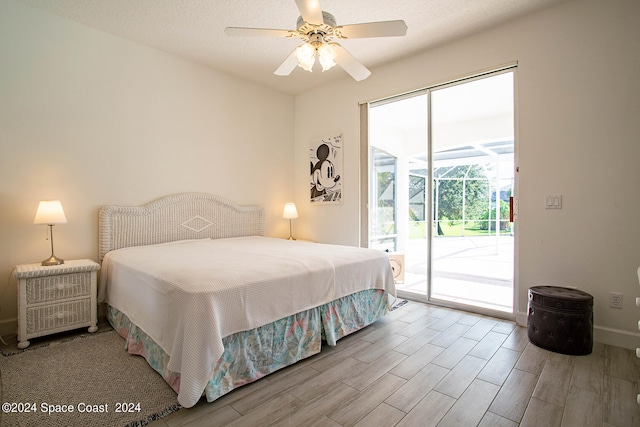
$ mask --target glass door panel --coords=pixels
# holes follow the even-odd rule
[[[428,206],[429,182],[427,162],[427,94],[423,92],[397,98],[370,106],[369,113],[369,143],[371,164],[369,170],[369,225],[370,247],[385,250],[399,254],[404,257],[404,279],[396,284],[398,295],[426,301],[427,297],[428,235]],[[390,203],[390,187],[384,190],[387,180],[385,171],[393,172],[395,186],[394,205]],[[390,226],[392,217],[394,227]]]
[[[438,89],[431,91],[431,131],[433,207],[433,238],[431,242],[431,266],[430,299],[510,313],[513,311],[513,259],[514,235],[508,216],[509,197],[514,196],[514,141],[513,72],[507,72]]]

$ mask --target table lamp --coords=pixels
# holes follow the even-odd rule
[[[64,264],[64,260],[58,258],[54,255],[53,232],[52,225],[59,224],[63,224],[67,222],[61,202],[57,200],[53,200],[49,201],[40,201],[38,207],[34,221],[34,224],[45,224],[49,226],[51,247],[51,257],[41,262],[41,265],[48,266]]]
[[[297,210],[295,204],[290,202],[285,204],[283,212],[283,218],[288,219],[289,219],[290,223],[290,235],[288,239],[289,240],[296,240],[292,235],[292,229],[291,222],[293,218],[297,218],[298,216]]]

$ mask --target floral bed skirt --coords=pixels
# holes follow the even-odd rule
[[[203,391],[208,401],[213,401],[234,389],[259,379],[273,372],[320,352],[322,339],[329,345],[334,347],[339,339],[374,322],[389,312],[392,296],[383,290],[366,290],[342,298],[312,309],[307,310],[254,329],[237,333],[223,338],[225,351],[217,362],[212,375]],[[116,309],[106,305],[107,318],[116,331],[126,340],[125,347],[129,353],[144,356],[150,366],[158,372],[177,394],[180,388],[180,374],[167,369],[169,357],[150,337],[129,320],[127,316]]]

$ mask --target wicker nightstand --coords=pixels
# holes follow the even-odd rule
[[[90,259],[65,261],[63,265],[49,266],[43,266],[39,264],[26,264],[15,266],[14,275],[18,282],[18,348],[24,349],[30,345],[28,339],[88,326],[91,333],[97,331],[97,272],[100,268],[99,264]]]

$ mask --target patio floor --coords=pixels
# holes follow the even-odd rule
[[[499,236],[444,237],[440,236],[434,239],[433,247],[435,255],[433,262],[433,278],[431,299],[442,300],[511,313],[513,309],[513,236]],[[427,275],[428,241],[424,239],[411,239],[405,255],[405,282],[396,284],[397,290],[426,298],[427,288]]]

